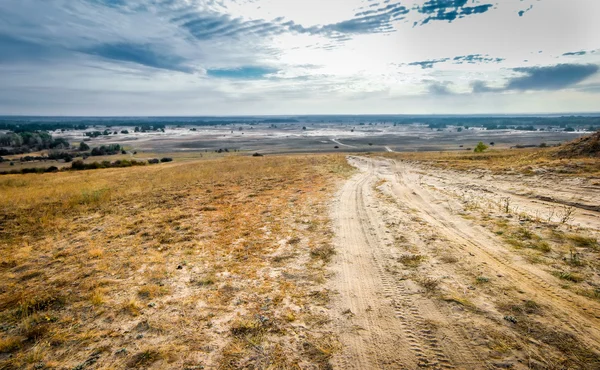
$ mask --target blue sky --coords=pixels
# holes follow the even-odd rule
[[[222,115],[267,114],[361,114],[378,113],[432,114],[600,112],[600,2],[596,0],[301,0],[1,0],[0,5],[0,114],[41,115]]]

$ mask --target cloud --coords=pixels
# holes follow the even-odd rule
[[[486,12],[494,5],[492,4],[485,4],[473,6],[467,6],[468,0],[428,0],[422,5],[424,6],[417,7],[419,13],[429,15],[419,24],[423,25],[428,23],[431,21],[446,21],[451,22],[458,18],[463,18],[468,15],[478,14]]]
[[[600,83],[594,83],[590,84],[587,84],[579,86],[578,91],[585,92],[589,93],[600,94]]]
[[[598,65],[590,64],[583,65],[575,64],[560,64],[555,66],[535,67],[527,67],[513,68],[513,71],[523,74],[523,76],[517,77],[510,79],[505,89],[508,90],[559,90],[577,84],[599,71]]]
[[[508,91],[530,91],[534,90],[541,91],[551,91],[564,89],[576,85],[596,73],[600,70],[599,66],[592,64],[581,65],[577,64],[559,64],[554,66],[534,67],[524,67],[514,68],[511,70],[518,73],[522,76],[513,77],[509,79],[505,86],[496,88],[490,87],[483,81],[476,81],[471,84],[473,93],[501,92]]]
[[[457,56],[453,58],[444,58],[413,62],[404,64],[402,65],[415,66],[419,66],[423,69],[429,69],[433,68],[435,64],[448,62],[449,60],[453,64],[460,64],[467,63],[471,64],[490,63],[499,63],[505,60],[504,58],[494,58],[487,55],[475,54],[470,54],[472,55]]]
[[[523,10],[520,10],[518,13],[519,17],[523,17],[522,16],[533,8],[533,5],[530,5],[527,9]]]
[[[22,60],[28,60],[32,58],[39,58],[49,53],[47,49],[36,43],[16,38],[9,35],[0,34],[0,50],[3,50],[0,54],[0,63],[7,62],[14,62]]]
[[[489,87],[486,82],[478,80],[471,83],[472,93],[479,94],[479,93],[500,92],[501,92],[505,90],[502,88],[497,88]]]
[[[189,73],[193,72],[193,69],[185,65],[185,59],[168,52],[161,53],[155,50],[153,45],[147,44],[139,44],[123,42],[117,43],[107,43],[80,49],[78,51],[89,54],[116,61],[128,62],[159,69],[163,69]]]
[[[460,64],[467,63],[471,64],[482,63],[499,63],[505,60],[504,58],[496,58],[490,57],[486,54],[487,55],[475,54],[470,54],[472,55],[457,56],[452,59],[455,64]]]
[[[454,93],[448,88],[452,84],[449,82],[443,82],[433,81],[428,84],[427,88],[427,92],[432,95],[453,95]]]
[[[419,66],[423,69],[432,69],[435,64],[440,63],[446,62],[450,60],[450,58],[443,58],[439,59],[429,60],[422,61],[412,62],[405,65],[414,66]]]
[[[390,4],[380,8],[356,13],[354,18],[336,23],[307,27],[290,20],[286,21],[281,16],[271,21],[263,20],[249,20],[224,14],[193,11],[172,19],[173,23],[186,30],[198,40],[204,40],[222,38],[238,38],[252,36],[266,38],[288,33],[292,33],[330,37],[342,41],[348,40],[350,35],[394,32],[393,22],[403,19],[403,16],[410,11],[400,4]]]
[[[330,31],[352,34],[355,33],[377,33],[394,32],[392,22],[400,20],[410,11],[399,3],[397,4],[390,4],[381,8],[366,11],[355,14],[355,18],[337,23],[323,26],[322,29],[326,33]]]
[[[273,68],[256,66],[244,66],[237,68],[213,69],[207,69],[207,75],[210,77],[231,79],[250,80],[263,78],[268,75],[276,73],[278,70]]]
[[[568,52],[561,55],[565,56],[577,56],[586,55],[587,53],[587,51],[583,51],[584,50],[580,51],[574,52]]]

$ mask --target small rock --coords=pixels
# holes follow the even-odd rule
[[[182,265],[178,265],[177,268],[179,270],[183,269],[183,266]]]
[[[142,339],[144,336],[142,334],[138,334],[136,337],[136,339]]]
[[[152,302],[148,304],[148,307],[153,308],[157,305],[153,302]]]

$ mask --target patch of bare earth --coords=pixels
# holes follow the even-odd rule
[[[538,198],[508,192],[508,182],[514,187],[528,186],[519,175],[504,180],[506,184],[502,185],[472,167],[449,169],[430,164],[434,155],[425,155],[423,162],[413,154],[409,160],[351,157],[350,162],[360,170],[339,192],[332,212],[336,231],[335,245],[339,253],[334,257],[332,290],[337,292],[331,306],[335,324],[341,331],[342,351],[333,358],[337,368],[432,368],[595,369],[600,367],[600,280],[597,273],[600,263],[598,259],[600,222],[598,211],[546,200],[541,204]],[[588,175],[578,179],[574,175],[537,184],[533,191],[541,191],[544,186],[557,190],[555,197],[590,205],[600,198],[600,189],[581,189],[581,182],[595,181]],[[571,186],[560,186],[558,181],[567,181]]]
[[[326,310],[330,293],[325,287],[325,266],[332,256],[328,203],[336,184],[351,170],[342,156],[281,156],[252,158],[230,157],[221,159],[143,167],[33,175],[11,175],[0,177],[0,369],[172,368],[177,369],[223,368],[325,368],[338,346]]]

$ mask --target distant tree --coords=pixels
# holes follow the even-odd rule
[[[90,149],[89,145],[84,142],[81,142],[79,145],[79,150],[82,151],[86,151]]]
[[[121,130],[121,134],[129,134],[129,131],[127,130]]]
[[[457,130],[457,132],[462,132],[463,130],[462,126],[461,128],[460,126]]]
[[[475,147],[474,152],[477,153],[481,153],[488,149],[488,146],[483,143],[484,142],[479,142],[477,146]]]

